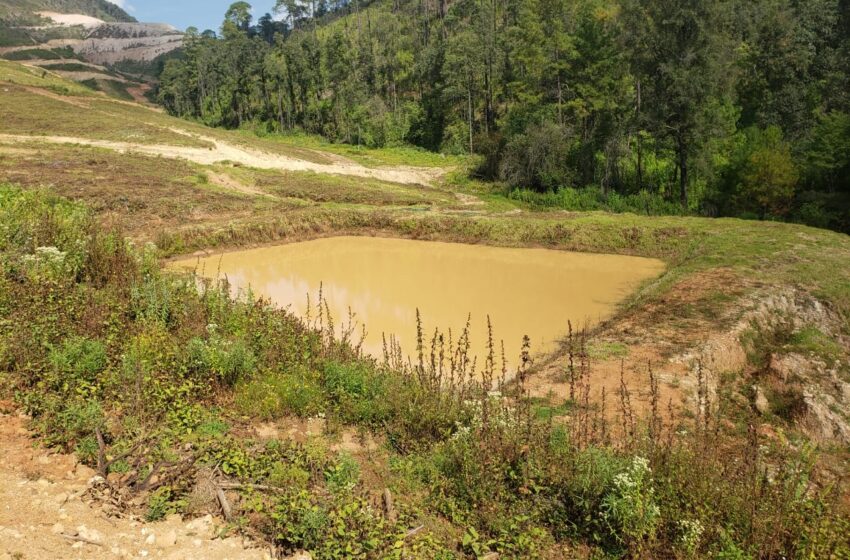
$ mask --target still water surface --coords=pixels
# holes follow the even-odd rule
[[[347,321],[349,308],[367,329],[364,350],[378,358],[383,355],[383,333],[395,335],[407,356],[416,352],[416,309],[421,311],[426,337],[429,341],[436,327],[446,334],[451,327],[455,341],[471,313],[471,343],[480,365],[485,354],[487,315],[491,318],[496,339],[504,341],[509,363],[517,364],[523,336],[530,336],[534,352],[549,351],[567,331],[569,320],[576,326],[591,326],[611,315],[618,304],[645,280],[658,276],[665,267],[660,260],[626,256],[576,253],[542,249],[519,249],[369,237],[336,237],[177,261],[175,266],[193,268],[205,276],[225,275],[235,290],[251,289],[255,295],[266,297],[304,317],[309,293],[314,312],[320,285],[337,325]]]

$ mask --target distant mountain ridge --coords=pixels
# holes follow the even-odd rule
[[[38,12],[44,11],[68,14],[80,14],[100,19],[106,22],[118,22],[133,23],[137,21],[122,8],[106,0],[0,0],[0,18],[12,22],[21,20],[28,21]]]
[[[171,25],[160,23],[140,23],[119,6],[106,0],[0,0],[0,58],[18,61],[28,66],[39,68],[106,92],[117,92],[123,98],[138,98],[130,90],[145,90],[130,83],[155,82],[164,60],[176,53],[183,43],[183,33]]]

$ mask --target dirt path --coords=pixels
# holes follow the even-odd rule
[[[245,185],[224,173],[217,173],[211,172],[207,174],[210,182],[215,185],[232,191],[255,196],[265,196],[273,199],[277,199],[277,197],[246,185]]]
[[[270,558],[269,554],[237,538],[213,539],[217,528],[217,522],[210,516],[190,521],[173,516],[162,522],[148,524],[129,518],[110,517],[104,510],[89,502],[86,492],[95,473],[90,469],[77,463],[73,456],[54,453],[34,446],[21,418],[11,415],[0,415],[0,447],[3,451],[0,465],[0,560],[14,559],[32,560],[126,558],[141,558],[233,560],[257,560]]]
[[[443,170],[409,167],[369,168],[353,163],[336,162],[331,164],[323,164],[244,148],[209,137],[190,134],[173,128],[172,132],[181,133],[211,143],[214,147],[209,149],[162,145],[153,145],[88,139],[84,138],[56,136],[36,136],[0,134],[0,141],[13,142],[44,142],[60,144],[75,144],[115,150],[121,153],[134,152],[149,155],[188,160],[203,165],[211,165],[225,161],[261,169],[273,169],[289,171],[301,171],[368,178],[403,184],[416,184],[429,186],[443,174]]]
[[[127,87],[126,90],[133,98],[136,103],[151,108],[151,103],[145,95],[151,90],[151,85],[144,83],[135,86]],[[156,108],[161,112],[161,108]]]
[[[110,517],[105,510],[89,500],[86,493],[95,472],[77,463],[73,456],[55,453],[36,446],[25,428],[24,420],[16,415],[0,414],[0,550],[0,560],[27,560],[149,558],[172,560],[208,559],[213,560],[260,560],[270,558],[270,554],[235,537],[214,539],[219,523],[210,516],[190,521],[173,515],[163,522],[147,523],[126,517]]]

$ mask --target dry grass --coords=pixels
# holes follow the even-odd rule
[[[57,95],[50,92],[43,94],[17,85],[1,85],[0,93],[0,132],[8,134],[59,136],[116,141],[125,141],[146,144],[165,144],[178,146],[209,147],[209,143],[131,118],[123,110],[125,105],[102,100]]]
[[[0,179],[27,187],[46,187],[62,196],[82,201],[90,207],[104,220],[116,222],[132,237],[145,240],[155,231],[165,228],[176,228],[222,222],[250,216],[263,208],[263,202],[207,184],[196,166],[183,161],[132,154],[119,154],[111,150],[65,145],[41,145],[36,142],[10,146],[0,144]],[[278,203],[282,210],[286,204]]]

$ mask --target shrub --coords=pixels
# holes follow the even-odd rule
[[[205,341],[197,337],[189,341],[187,351],[192,368],[202,374],[212,374],[220,383],[231,387],[254,372],[257,362],[253,352],[243,340],[227,340],[214,335],[210,340]]]
[[[274,529],[274,537],[276,544],[286,550],[293,551],[299,549],[316,550],[325,539],[327,527],[329,523],[327,512],[312,502],[310,493],[306,490],[297,490],[288,493],[277,501],[270,516]]]
[[[324,399],[321,388],[306,370],[301,369],[287,374],[266,373],[236,386],[236,405],[241,412],[263,419],[270,420],[289,414],[305,417],[316,415],[324,410]]]
[[[347,422],[376,425],[388,419],[391,413],[386,400],[386,383],[383,375],[365,364],[329,362],[323,368],[325,389],[343,419]]]
[[[539,192],[518,188],[507,193],[509,198],[526,203],[534,207],[549,208],[557,208],[572,211],[605,211],[615,213],[631,213],[647,215],[682,215],[684,211],[680,204],[666,200],[661,194],[644,191],[634,194],[620,194],[616,192],[603,193],[598,187],[575,188],[565,187],[553,191]]]
[[[511,186],[529,188],[539,191],[553,190],[573,185],[575,171],[569,166],[570,154],[574,140],[572,131],[565,127],[545,120],[542,124],[529,126],[524,133],[511,138],[505,147],[500,170],[500,177]]]
[[[84,397],[96,393],[98,382],[96,376],[107,367],[107,356],[105,347],[101,342],[81,337],[72,337],[59,346],[51,349],[47,358],[53,369],[51,381],[55,390],[59,390],[65,394],[72,392]]]
[[[655,500],[655,492],[648,460],[642,457],[635,457],[629,468],[614,477],[614,487],[606,496],[602,505],[602,515],[622,543],[629,545],[638,545],[645,540],[654,537],[656,529],[660,521],[660,509]]]
[[[338,458],[337,462],[329,467],[325,472],[325,478],[329,489],[334,493],[344,493],[349,492],[354,489],[359,480],[360,474],[360,468],[358,462],[350,455],[346,453],[342,453]]]

